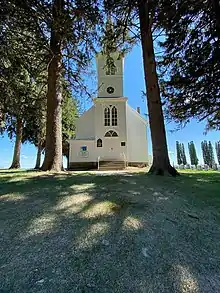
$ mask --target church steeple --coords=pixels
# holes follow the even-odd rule
[[[98,97],[103,98],[110,98],[108,97],[114,98],[123,97],[123,65],[124,61],[122,56],[117,51],[113,53],[109,53],[111,58],[109,63],[109,57],[105,54],[101,53],[97,54],[96,60],[97,64],[98,80]]]
[[[116,38],[114,34],[114,25],[110,15],[108,15],[106,23],[105,31],[105,35],[103,39],[102,50],[96,57],[97,64],[98,80],[98,97],[103,98],[110,98],[108,97],[114,98],[123,97],[123,57],[121,53],[117,49],[117,43]]]
[[[110,14],[108,14],[106,23],[104,31],[104,36],[102,42],[102,53],[106,55],[108,55],[117,51],[117,43],[115,34],[114,25]]]

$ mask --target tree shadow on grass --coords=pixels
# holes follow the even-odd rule
[[[24,176],[22,180],[13,181],[11,177],[6,175],[0,189],[2,223],[1,228],[2,243],[0,247],[2,277],[0,283],[0,292],[165,292],[218,292],[220,283],[219,274],[219,226],[206,205],[198,203],[199,199],[196,191],[206,190],[206,194],[214,185],[218,184],[219,176],[215,177],[216,182],[204,181],[202,189],[198,183],[203,176],[198,175],[194,177],[188,174],[177,179],[169,178],[160,178],[143,174],[107,175],[103,176],[95,174],[72,174],[68,173],[55,176],[37,175]],[[198,219],[189,217],[185,212],[191,211],[198,215]],[[188,194],[192,188],[195,193]]]

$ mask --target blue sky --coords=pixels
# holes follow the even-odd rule
[[[137,46],[125,57],[124,76],[124,96],[128,97],[128,102],[135,110],[138,105],[141,109],[141,113],[143,116],[146,112],[146,100],[144,100],[142,93],[145,89],[143,71],[141,50],[139,46]],[[166,123],[166,127],[168,144],[168,150],[169,148],[171,162],[176,162],[176,155],[175,148],[176,140],[184,143],[187,155],[189,161],[187,145],[189,141],[193,140],[195,144],[200,163],[203,163],[200,144],[202,140],[210,140],[214,143],[215,141],[220,140],[220,131],[212,131],[205,135],[204,136],[205,123],[192,120],[187,126],[179,131],[173,133],[169,132],[176,128],[176,123]],[[0,168],[5,168],[9,167],[12,159],[14,141],[9,140],[6,134],[4,137],[0,137]],[[23,144],[21,152],[21,162],[22,168],[30,168],[34,167],[36,155],[36,149],[33,145],[27,144]],[[92,104],[83,98],[82,103],[86,109]],[[150,132],[148,128],[149,148],[151,153]],[[95,84],[93,82],[88,81],[88,84]]]

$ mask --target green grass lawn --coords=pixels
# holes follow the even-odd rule
[[[14,171],[0,170],[0,293],[7,293],[82,292],[87,292],[178,293],[204,293],[220,293],[220,172],[185,171],[177,178],[157,177],[140,172],[133,172],[114,174],[88,173],[84,172],[72,173],[68,172],[55,175],[48,173],[28,171]]]

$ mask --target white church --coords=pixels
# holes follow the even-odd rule
[[[135,110],[128,105],[128,99],[123,96],[123,71],[124,59],[118,52],[111,53],[111,64],[108,65],[107,56],[100,52],[96,57],[98,76],[98,97],[93,100],[94,104],[90,109],[77,119],[76,124],[76,137],[69,140],[69,155],[68,170],[84,170],[95,169],[93,170],[123,169],[127,166],[145,166],[149,164],[148,148],[147,143],[147,122],[140,114],[139,108]]]

